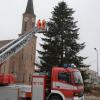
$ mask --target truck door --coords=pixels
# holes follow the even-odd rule
[[[71,73],[67,72],[59,72],[57,78],[57,80],[54,85],[53,83],[54,86],[52,87],[54,88],[62,93],[64,93],[62,94],[66,97],[73,97],[73,84],[70,82],[72,81],[71,78]]]

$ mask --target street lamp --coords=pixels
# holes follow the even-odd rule
[[[98,63],[98,49],[96,48],[93,49],[96,51],[97,55],[97,77],[99,74]]]

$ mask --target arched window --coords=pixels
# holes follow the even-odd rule
[[[15,62],[14,60],[12,63],[12,73],[16,73],[16,69]]]
[[[24,31],[26,31],[27,26],[27,22],[25,22]]]

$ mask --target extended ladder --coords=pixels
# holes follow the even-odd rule
[[[7,60],[7,59],[13,55],[18,52],[27,45],[27,43],[31,40],[34,35],[34,34],[38,33],[42,33],[46,31],[45,30],[39,29],[36,27],[34,27],[32,32],[29,32],[24,34],[17,39],[12,41],[6,45],[5,45],[1,48],[0,49],[0,65],[3,65],[1,64]]]

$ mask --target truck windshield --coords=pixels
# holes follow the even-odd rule
[[[83,84],[83,80],[80,72],[78,71],[76,72],[74,72],[74,79],[76,84]]]

